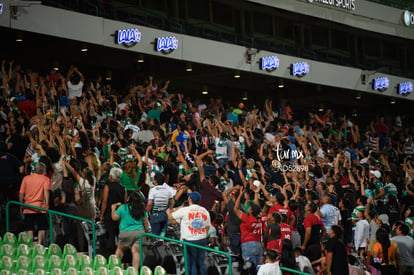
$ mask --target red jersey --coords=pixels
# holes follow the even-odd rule
[[[262,230],[262,225],[261,221],[252,216],[250,216],[244,213],[242,213],[241,234],[241,243],[245,243],[247,242],[254,241],[261,242]]]

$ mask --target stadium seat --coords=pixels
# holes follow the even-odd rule
[[[124,275],[124,273],[121,267],[116,266],[111,269],[110,270],[110,274],[113,275]]]
[[[20,256],[17,258],[16,267],[16,271],[23,270],[27,270],[29,273],[31,270],[31,258],[30,258],[26,256]]]
[[[19,244],[19,246],[18,246],[16,255],[17,257],[22,256],[32,257],[32,252],[30,247],[26,244],[22,243],[23,244]]]
[[[125,270],[124,275],[138,275],[138,272],[134,267],[130,266]],[[142,271],[143,266],[141,269]],[[149,269],[148,267],[145,268]],[[151,271],[150,275],[152,273]],[[143,274],[142,272],[141,275]]]
[[[47,251],[45,247],[43,245],[39,244],[35,244],[33,247],[32,253],[32,257],[34,257],[38,255],[44,257],[48,256],[47,255]]]
[[[24,269],[20,269],[16,271],[15,274],[18,275],[29,275],[30,273],[28,270]]]
[[[79,258],[78,263],[79,270],[82,270],[87,267],[91,267],[92,269],[92,262],[89,256],[87,255],[83,255]]]
[[[80,274],[83,275],[94,275],[94,269],[93,271],[92,267],[86,267],[83,269],[82,270]]]
[[[0,263],[0,270],[7,270],[14,271],[14,262],[12,257],[8,256],[2,256]]]
[[[107,260],[104,256],[97,254],[99,255],[96,255],[94,259],[93,266],[94,270],[97,271],[99,267],[107,267]]]
[[[0,246],[4,245],[3,244],[3,239],[0,235]]]
[[[48,265],[48,261],[47,260],[44,256],[40,255],[37,255],[32,258],[32,270],[34,273],[37,269],[46,270],[47,270]]]
[[[109,256],[108,261],[108,269],[111,270],[115,267],[119,267],[122,268],[122,263],[120,259],[115,255],[113,254]]]
[[[48,250],[48,257],[50,258],[51,255],[55,255],[61,257],[62,257],[62,251],[59,245],[58,245],[54,243],[53,243],[49,245]]]
[[[8,256],[12,258],[14,258],[16,253],[16,248],[13,246],[9,244],[3,244],[0,250],[0,256]]]
[[[12,271],[8,270],[1,270],[0,273],[0,275],[12,275],[13,274]]]
[[[74,267],[70,267],[66,270],[65,274],[68,275],[78,275],[78,269]]]
[[[140,271],[140,275],[151,275],[153,274],[151,269],[150,268],[146,266],[142,266]],[[128,275],[130,275],[129,273]]]
[[[16,236],[12,233],[10,232],[6,232],[3,237],[3,244],[8,244],[14,246],[12,247],[17,247],[18,244]]]
[[[68,269],[68,268],[72,267],[76,268],[77,266],[77,262],[75,256],[71,255],[66,255],[66,257],[64,259],[63,270],[67,271]]]
[[[18,244],[25,244],[29,246],[30,248],[33,244],[32,239],[28,233],[26,232],[20,232],[18,236]]]
[[[107,268],[108,267],[103,266],[99,266],[95,271],[95,274],[98,275],[110,275],[110,273]]]
[[[156,266],[154,270],[154,275],[167,275],[167,273],[165,269],[161,266]]]
[[[36,268],[33,272],[33,275],[46,275],[47,273],[45,269],[39,268],[37,270]]]
[[[50,272],[55,268],[61,269],[63,266],[62,259],[57,255],[51,255],[49,258],[48,269]]]
[[[77,251],[75,247],[71,244],[67,243],[69,244],[65,244],[63,251],[63,258],[64,258],[68,255],[73,255],[75,258],[76,260],[77,256]]]
[[[63,275],[65,274],[63,270],[60,268],[52,268],[52,270],[50,270],[49,275]]]

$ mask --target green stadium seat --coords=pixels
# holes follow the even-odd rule
[[[40,255],[37,255],[32,258],[32,271],[34,272],[38,269],[47,270],[48,265],[48,261],[44,256]]]
[[[79,270],[82,270],[87,267],[91,267],[92,269],[92,262],[89,256],[87,255],[81,255],[81,256],[78,261],[78,264]]]
[[[107,267],[107,259],[103,256],[98,254],[98,255],[95,256],[93,264],[93,267],[95,271],[100,267]]]
[[[49,275],[63,275],[66,273],[60,268],[52,268],[52,270],[50,270]]]
[[[152,270],[148,267],[146,266],[142,266],[140,271],[140,275],[151,275],[153,274]],[[130,275],[129,273],[128,275]]]
[[[16,269],[17,271],[22,270],[27,270],[29,273],[31,270],[31,258],[30,258],[26,256],[20,256],[17,258],[16,265]]]
[[[59,245],[58,245],[54,243],[53,243],[49,245],[48,250],[48,257],[50,258],[51,255],[56,255],[60,257],[62,257],[62,251]]]
[[[124,271],[124,275],[138,275],[138,269],[137,271],[134,267],[130,266]],[[144,266],[141,268],[141,272],[143,268],[149,269],[149,271],[151,271],[151,273],[148,274],[152,274],[152,271],[148,268],[148,267]],[[141,275],[146,273],[140,273]]]
[[[94,275],[94,271],[92,267],[86,267],[83,269],[82,270],[80,274],[83,275]]]
[[[47,256],[47,251],[45,247],[43,245],[39,244],[35,244],[33,247],[32,256],[34,257],[38,255],[43,257]]]
[[[8,256],[2,256],[0,263],[0,270],[5,270],[14,271],[15,269],[15,265],[12,257]]]
[[[77,266],[77,261],[75,257],[76,256],[70,255],[66,255],[66,257],[64,259],[63,270],[67,271],[68,268],[72,267],[76,268]]]
[[[10,270],[1,270],[0,273],[0,275],[11,275],[14,273]]]
[[[108,268],[104,266],[100,266],[95,270],[95,274],[98,275],[110,275],[110,273],[108,269],[106,269]]]
[[[124,273],[121,267],[116,266],[114,267],[111,269],[110,268],[111,275],[124,275]]]
[[[29,275],[30,273],[28,270],[24,269],[18,269],[15,274],[18,275]]]
[[[66,273],[64,274],[69,275],[78,275],[78,269],[73,267],[69,267],[66,271]]]
[[[22,256],[32,257],[32,255],[31,246],[30,248],[27,244],[21,243],[23,244],[19,244],[19,246],[18,246],[16,255],[17,257]]]
[[[113,254],[109,256],[108,261],[108,269],[111,270],[115,267],[119,267],[122,268],[122,263],[118,256],[117,256]]]
[[[75,247],[71,244],[65,244],[63,251],[63,258],[64,258],[68,255],[73,255],[75,258],[76,260],[77,256],[77,251]]]
[[[33,272],[33,275],[46,275],[47,273],[47,271],[45,269],[39,268],[37,270],[36,268]]]
[[[30,248],[33,244],[32,239],[30,235],[26,232],[20,232],[18,236],[18,244],[27,244]]]
[[[3,244],[8,244],[14,246],[12,247],[17,247],[18,244],[16,236],[12,233],[10,232],[6,232],[3,237]]]
[[[161,266],[156,266],[154,270],[154,275],[167,275],[167,273],[165,269]]]
[[[9,244],[3,244],[0,250],[0,255],[3,256],[8,256],[14,258],[16,253],[16,248],[13,246]]]
[[[61,269],[63,267],[63,263],[61,258],[57,255],[52,255],[49,257],[48,268],[49,272],[50,272],[55,268]]]

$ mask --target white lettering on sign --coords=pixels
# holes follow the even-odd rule
[[[351,11],[354,11],[356,7],[356,0],[307,0],[311,3],[318,3],[322,4],[339,8]]]

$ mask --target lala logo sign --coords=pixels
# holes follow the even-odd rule
[[[402,95],[406,95],[410,94],[413,90],[413,83],[411,82],[403,82],[398,84],[398,94]]]
[[[169,37],[162,37],[156,38],[155,45],[155,50],[159,52],[162,52],[167,54],[178,48],[178,40],[175,36],[171,36]]]
[[[0,16],[3,12],[3,6],[4,6],[2,2],[0,2]]]
[[[263,57],[261,58],[260,67],[261,70],[265,70],[269,72],[273,71],[279,67],[279,64],[280,62],[277,56],[266,56],[268,57]]]
[[[309,73],[309,68],[310,70],[309,64],[306,62],[296,62],[298,63],[293,63],[291,66],[291,74],[294,76],[302,77],[307,74]]]
[[[389,86],[389,79],[386,77],[381,77],[373,79],[373,88],[374,90],[385,91]]]
[[[116,43],[119,44],[121,44],[127,47],[130,47],[141,41],[141,32],[137,29],[126,29],[124,30],[118,30],[117,33],[116,37],[117,37]]]

